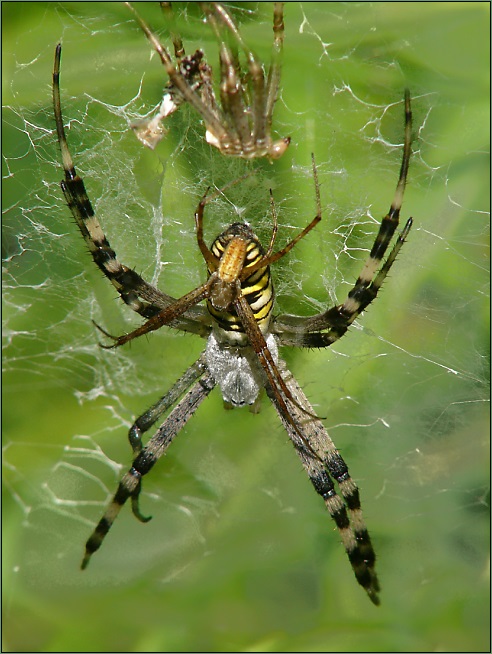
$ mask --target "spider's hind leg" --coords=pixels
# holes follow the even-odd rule
[[[150,517],[146,518],[140,514],[138,507],[138,498],[141,488],[141,474],[132,467],[124,476],[120,482],[116,492],[110,504],[86,543],[84,556],[81,565],[82,571],[86,568],[92,555],[99,549],[104,539],[123,506],[130,496],[132,499],[132,507],[135,515],[143,522],[150,520]]]
[[[137,431],[129,433],[136,439],[130,441],[136,454],[131,467],[121,480],[116,492],[102,517],[87,542],[81,568],[86,569],[92,555],[98,550],[125,502],[130,499],[135,517],[143,523],[151,519],[140,512],[138,501],[141,490],[142,477],[148,473],[170,445],[176,436],[215,386],[215,382],[208,372],[201,356],[170,390],[170,391],[137,420],[134,426],[139,424],[141,433],[150,427],[178,397],[182,398],[143,449]],[[191,385],[190,389],[184,394],[185,390]]]
[[[358,487],[351,478],[347,466],[336,449],[328,455],[326,461],[326,467],[329,473],[337,482],[339,489],[344,501],[343,508],[340,513],[340,497],[334,502],[336,495],[332,481],[329,496],[326,496],[316,488],[317,492],[322,495],[326,505],[340,532],[343,544],[358,582],[366,591],[374,604],[379,605],[380,601],[378,595],[380,588],[376,573],[374,569],[376,558],[369,534],[363,518]],[[338,523],[343,521],[343,526]]]
[[[336,525],[357,581],[364,589],[373,603],[378,606],[380,602],[378,595],[380,588],[375,569],[376,556],[363,518],[358,487],[349,474],[348,468],[328,433],[320,420],[315,418],[306,420],[305,411],[314,411],[301,388],[281,359],[278,366],[286,384],[296,403],[288,402],[289,416],[283,414],[279,407],[274,403],[283,424],[286,429],[304,468],[317,493],[322,497],[329,512]],[[338,486],[338,492],[335,488],[334,480]],[[295,429],[291,423],[297,424]]]
[[[144,516],[141,512],[139,506],[139,502],[141,490],[141,478],[137,488],[131,496],[131,506],[133,515],[137,518],[140,522],[145,523],[151,520],[153,516]]]
[[[376,556],[362,514],[358,487],[350,477],[347,467],[340,455],[335,449],[327,454],[326,461],[326,466],[317,458],[312,457],[304,448],[300,448],[294,443],[306,471],[317,493],[322,497],[329,512],[336,525],[357,581],[364,589],[375,606],[381,604],[378,595],[380,588],[375,569]],[[338,482],[340,496],[336,492],[332,477]]]

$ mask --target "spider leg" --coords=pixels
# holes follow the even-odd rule
[[[387,275],[408,235],[414,220],[410,218],[395,243],[390,254],[373,281],[368,287],[354,286],[344,304],[336,306],[321,314],[308,318],[286,314],[276,317],[272,326],[272,332],[278,336],[282,345],[286,345],[310,348],[328,347],[343,336],[353,322],[367,307],[376,297]],[[326,329],[329,331],[320,331]]]
[[[124,2],[133,13],[142,30],[158,54],[171,81],[187,102],[197,110],[211,130],[220,140],[227,140],[228,136],[227,132],[220,122],[220,117],[216,116],[211,109],[207,106],[196,92],[190,86],[188,82],[173,63],[168,53],[147,24],[139,15],[130,2]]]
[[[209,21],[221,44],[221,64],[223,85],[221,89],[222,104],[226,114],[230,114],[231,120],[242,146],[240,156],[247,158],[266,155],[271,159],[276,159],[282,156],[290,143],[290,137],[280,139],[272,143],[270,131],[274,106],[280,81],[280,61],[282,52],[284,28],[283,21],[283,3],[274,3],[274,44],[272,50],[272,61],[266,83],[263,67],[255,54],[243,39],[231,16],[222,4],[214,2],[212,6],[216,15],[229,32],[234,42],[242,49],[246,56],[250,81],[250,93],[247,93],[241,79],[240,68],[236,48],[226,44],[220,35],[220,31],[215,17],[206,3],[201,3]],[[247,102],[246,95],[251,96]]]
[[[76,172],[68,146],[62,116],[59,81],[60,73],[61,43],[56,46],[53,76],[53,90],[54,112],[58,139],[61,151],[65,178],[60,184],[68,205],[95,263],[113,285],[124,302],[144,318],[150,318],[166,307],[174,303],[176,299],[163,293],[145,281],[133,270],[119,262],[94,212],[83,181]],[[186,316],[182,316],[171,326],[203,336],[208,335],[210,328],[206,326],[205,312],[193,308]]]
[[[188,84],[193,92],[200,90],[201,94],[205,93],[204,88],[211,85],[211,78],[209,74],[209,68],[203,60],[203,52],[198,50],[190,56],[186,56],[182,40],[177,28],[173,10],[170,2],[161,2],[160,5],[170,32],[171,39],[173,43],[177,69],[179,73]],[[165,87],[160,107],[158,113],[151,119],[145,118],[136,122],[131,125],[137,138],[147,147],[153,150],[167,133],[167,129],[163,124],[163,120],[175,112],[184,103],[185,99],[171,80]]]
[[[210,271],[216,271],[219,265],[219,260],[217,256],[213,254],[209,247],[205,244],[203,233],[203,220],[205,207],[208,202],[208,198],[207,198],[210,187],[208,187],[201,199],[195,212],[195,223],[197,243],[207,266]]]
[[[265,257],[268,259],[272,254],[278,230],[278,221],[275,203],[273,195],[273,192],[270,188],[270,201],[272,217],[272,231],[268,247],[265,253]]]
[[[284,2],[274,2],[273,30],[274,34],[274,40],[272,50],[271,64],[269,69],[266,87],[267,90],[265,115],[267,124],[267,130],[269,133],[271,126],[274,107],[277,98],[280,81],[281,67],[281,61],[283,49],[284,33],[283,10]]]
[[[200,3],[220,45],[220,51],[219,56],[221,71],[220,96],[224,119],[230,131],[235,136],[233,140],[229,138],[227,142],[220,142],[220,148],[232,154],[242,154],[248,157],[254,152],[254,142],[248,115],[247,104],[241,79],[239,61],[237,55],[226,42],[221,33],[216,18],[207,3]],[[222,6],[221,11],[228,17],[225,24],[229,27],[234,24],[231,18]],[[222,21],[223,16],[216,4],[212,3],[215,11]],[[216,138],[215,134],[211,135]]]
[[[202,354],[195,363],[191,365],[178,381],[153,405],[135,420],[129,431],[128,438],[133,450],[133,455],[138,455],[142,449],[142,435],[149,430],[156,421],[172,406],[176,403],[185,390],[189,388],[207,369],[204,355]]]
[[[322,220],[322,214],[317,171],[314,155],[312,155],[313,176],[315,181],[315,188],[317,208],[317,214],[309,224],[295,237],[280,250],[273,254],[270,253],[273,246],[273,242],[276,232],[276,213],[272,203],[273,223],[274,227],[270,243],[267,252],[263,258],[251,265],[245,266],[241,275],[241,279],[246,278],[260,268],[270,265],[283,257],[303,238]]]
[[[164,2],[159,2],[164,16],[166,24],[169,25],[169,30],[173,44],[175,57],[179,61],[186,55],[181,36],[177,30],[174,14],[172,7],[171,2]]]
[[[254,314],[247,300],[243,295],[239,295],[237,299],[234,303],[234,307],[240,320],[248,339],[249,343],[255,352],[268,380],[268,385],[272,390],[272,394],[274,398],[274,402],[286,415],[290,415],[283,394],[287,400],[297,405],[297,402],[286,385],[278,369],[261,331],[255,319]],[[306,410],[302,407],[298,406],[301,411],[309,417],[319,419],[316,415]],[[297,426],[293,420],[291,426],[297,430]],[[309,442],[304,443],[309,449]],[[299,436],[303,438],[302,433],[299,431]],[[312,453],[316,456],[316,452]],[[240,294],[240,287],[238,291]]]
[[[260,113],[260,102],[256,104],[253,116],[253,120],[255,127],[254,132],[256,138],[262,140],[257,135],[265,134],[264,140],[267,148],[267,156],[271,159],[278,159],[284,154],[291,141],[290,137],[281,138],[272,142],[271,133],[272,118],[280,84],[281,68],[281,62],[283,50],[284,33],[283,8],[285,3],[281,2],[274,2],[273,26],[274,38],[272,49],[271,61],[266,82],[261,90],[263,106]]]
[[[250,171],[228,183],[215,193],[209,196],[210,185],[206,190],[201,199],[194,214],[197,243],[204,259],[210,272],[217,270],[220,262],[219,258],[212,252],[205,242],[203,234],[203,222],[205,206],[219,194],[221,194],[230,187],[239,183],[254,174],[254,171]],[[271,236],[274,240],[277,229],[277,224],[276,215],[274,215],[274,232]],[[269,252],[274,243],[270,242]]]
[[[141,521],[148,521],[151,517],[143,517],[138,507],[138,497],[140,493],[142,477],[149,472],[154,465],[165,452],[179,432],[193,415],[201,403],[215,386],[215,382],[212,377],[207,371],[206,365],[202,363],[203,368],[201,373],[202,377],[198,379],[178,404],[171,412],[144,448],[140,450],[134,459],[131,468],[123,477],[113,498],[92,534],[87,541],[85,552],[81,565],[82,570],[86,568],[92,555],[99,549],[105,537],[126,501],[131,497],[133,513]],[[182,382],[182,378],[177,382],[177,386]]]
[[[251,136],[252,146],[256,149],[263,150],[267,148],[267,129],[265,79],[262,65],[254,53],[245,42],[236,26],[228,13],[223,6],[218,3],[213,3],[214,9],[237,43],[245,53],[248,65],[248,69],[251,80],[252,96],[252,124],[253,128]],[[246,156],[249,154],[249,150],[245,150]]]
[[[358,487],[351,477],[344,461],[322,423],[318,419],[304,420],[303,412],[313,412],[311,404],[283,361],[279,359],[278,366],[291,395],[295,398],[295,403],[290,402],[287,415],[274,400],[272,388],[267,387],[267,393],[272,400],[281,420],[316,491],[322,498],[339,531],[342,542],[357,580],[367,593],[374,604],[379,605],[378,593],[380,589],[375,569],[376,558],[368,531],[363,518]],[[336,492],[333,480],[337,482],[339,494]]]
[[[279,336],[282,344],[303,347],[326,347],[342,337],[356,318],[362,313],[376,297],[387,275],[408,235],[414,220],[409,218],[394,245],[387,259],[377,273],[398,225],[411,153],[411,142],[412,120],[410,95],[408,89],[405,92],[405,138],[400,173],[394,197],[388,214],[382,219],[378,233],[370,253],[356,282],[343,304],[331,308],[324,312],[311,317],[305,318],[299,316],[285,315],[276,318],[271,330]]]
[[[98,329],[115,342],[110,346],[100,345],[105,349],[112,349],[123,345],[151,331],[154,331],[165,325],[171,325],[175,319],[185,312],[189,308],[193,306],[202,300],[207,298],[209,294],[211,276],[208,281],[204,284],[178,299],[175,303],[165,308],[145,322],[145,323],[131,332],[122,335],[118,337],[111,335],[97,324]]]
[[[169,81],[164,88],[162,100],[157,114],[152,118],[145,118],[132,123],[131,126],[137,138],[147,147],[153,151],[168,131],[163,124],[163,120],[176,112],[186,100],[176,88],[173,82]],[[203,53],[200,49],[193,54],[184,57],[177,62],[179,73],[189,86],[192,92],[202,89],[205,85],[211,83],[211,78],[207,75],[208,67],[203,61]]]

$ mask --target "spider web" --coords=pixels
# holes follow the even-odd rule
[[[274,115],[274,131],[293,140],[281,161],[250,164],[225,158],[204,143],[201,123],[185,105],[168,122],[170,132],[154,153],[143,149],[128,126],[158,105],[165,74],[125,7],[108,3],[29,4],[6,8],[5,19],[24,28],[11,30],[4,54],[4,193],[3,248],[4,477],[9,576],[16,600],[22,588],[37,597],[46,587],[63,596],[71,587],[115,582],[128,588],[140,578],[160,589],[195,578],[207,561],[239,576],[241,555],[258,559],[258,566],[288,566],[291,554],[280,546],[288,541],[303,561],[316,561],[317,569],[303,570],[315,588],[320,565],[329,584],[345,584],[349,595],[359,593],[330,524],[301,470],[272,409],[265,405],[259,417],[244,411],[224,412],[216,391],[185,428],[173,448],[145,480],[141,508],[155,519],[142,528],[125,509],[84,577],[76,574],[84,543],[132,456],[125,436],[134,419],[173,383],[200,353],[204,341],[166,330],[114,352],[101,351],[91,319],[117,334],[139,324],[138,317],[116,300],[110,284],[96,271],[58,188],[62,176],[51,105],[51,72],[55,42],[62,39],[61,94],[69,147],[101,223],[120,260],[176,298],[203,281],[204,268],[193,233],[193,211],[208,185],[217,190],[254,168],[254,174],[221,192],[207,208],[205,230],[209,242],[231,221],[248,220],[265,243],[272,229],[268,190],[273,189],[279,221],[278,248],[294,236],[316,213],[310,154],[315,152],[321,185],[323,222],[274,268],[278,311],[308,315],[343,299],[355,280],[393,196],[399,170],[403,131],[402,88],[412,86],[415,140],[402,216],[413,215],[416,224],[377,301],[331,351],[283,351],[362,488],[363,507],[374,539],[391,544],[378,549],[388,595],[404,584],[406,597],[429,586],[436,595],[456,583],[461,590],[484,573],[484,522],[487,498],[488,261],[487,120],[479,70],[424,59],[432,30],[411,31],[417,17],[409,2],[407,25],[391,12],[392,4],[287,3],[282,89]],[[234,12],[245,38],[264,61],[270,60],[271,7],[242,4]],[[203,46],[208,62],[216,68],[217,47],[196,5],[181,6],[177,16],[188,54]],[[140,11],[169,45],[159,8],[140,4]],[[439,78],[447,72],[453,80],[468,75],[470,90],[467,102]],[[19,648],[26,637],[13,630],[11,637]],[[295,612],[311,610],[307,599]],[[442,582],[451,568],[454,580]]]

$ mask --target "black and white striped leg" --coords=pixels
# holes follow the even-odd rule
[[[56,46],[53,76],[53,94],[55,121],[62,159],[65,178],[60,184],[70,210],[96,264],[113,285],[124,302],[143,317],[149,319],[174,302],[175,298],[163,293],[148,283],[133,270],[122,264],[117,258],[95,214],[82,179],[76,172],[67,142],[62,115],[59,84],[61,52],[61,43]],[[206,337],[210,330],[203,322],[203,311],[195,306],[186,316],[182,316],[171,324],[171,326]]]
[[[407,88],[404,96],[405,118],[405,132],[402,159],[399,178],[389,212],[382,220],[375,240],[369,255],[355,284],[342,304],[333,307],[324,312],[307,318],[291,315],[281,315],[275,320],[272,331],[280,336],[283,344],[301,347],[327,347],[342,337],[357,318],[376,297],[389,271],[409,233],[413,223],[412,217],[408,219],[403,230],[397,239],[386,261],[382,263],[399,223],[399,219],[407,177],[411,152],[412,130],[412,118],[410,94]]]
[[[311,456],[304,450],[296,449],[316,491],[323,499],[327,508],[337,527],[358,583],[365,589],[374,604],[379,605],[380,601],[378,595],[380,588],[374,567],[376,558],[367,528],[363,519],[358,486],[350,477],[346,464],[337,451],[331,453],[327,458],[324,466],[318,459]],[[341,497],[337,494],[332,478],[336,479]]]
[[[195,412],[201,403],[209,394],[215,385],[215,381],[209,373],[204,370],[202,375],[171,412],[148,443],[136,456],[129,471],[123,477],[114,496],[105,513],[86,543],[86,549],[81,565],[82,570],[86,568],[93,553],[99,549],[105,537],[126,501],[131,498],[133,513],[143,522],[148,521],[151,517],[143,517],[138,507],[138,499],[141,489],[141,481],[143,476],[148,473],[170,445],[176,436]],[[179,385],[181,380],[176,383]]]
[[[337,527],[344,547],[357,580],[367,593],[373,603],[379,605],[379,584],[375,570],[375,554],[368,531],[363,518],[358,487],[351,478],[347,467],[329,435],[319,419],[306,416],[306,412],[312,415],[313,409],[302,390],[282,360],[278,360],[278,366],[287,387],[297,403],[294,404],[286,398],[285,403],[289,407],[290,417],[283,414],[272,397],[272,401],[304,467],[316,491],[323,499],[327,508]],[[298,433],[302,431],[302,439]],[[337,493],[334,481],[338,487]],[[296,428],[291,425],[294,421]],[[267,386],[267,393],[271,394]]]
[[[142,436],[171,406],[175,404],[184,392],[202,375],[207,371],[204,353],[202,354],[196,362],[190,366],[188,370],[177,381],[170,390],[165,393],[159,400],[136,419],[129,431],[128,438],[133,450],[133,455],[138,455],[142,449]]]

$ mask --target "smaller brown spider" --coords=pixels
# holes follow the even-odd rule
[[[160,3],[170,29],[174,49],[175,62],[144,20],[140,17],[133,6],[127,2],[145,34],[159,55],[169,77],[158,113],[152,119],[145,119],[132,126],[138,139],[149,148],[154,149],[166,133],[161,121],[171,115],[186,101],[194,107],[203,119],[206,127],[206,141],[220,150],[222,154],[250,159],[261,157],[277,159],[283,155],[290,143],[290,136],[273,141],[271,134],[272,115],[279,88],[284,29],[283,16],[283,2],[274,2],[273,23],[274,36],[270,66],[266,77],[262,64],[245,42],[228,11],[219,3],[199,3],[220,45],[220,105],[217,100],[212,81],[212,68],[204,61],[204,54],[200,49],[191,55],[186,55],[181,38],[174,26],[174,16],[169,2]],[[248,69],[242,71],[238,53],[239,49],[244,52]]]

